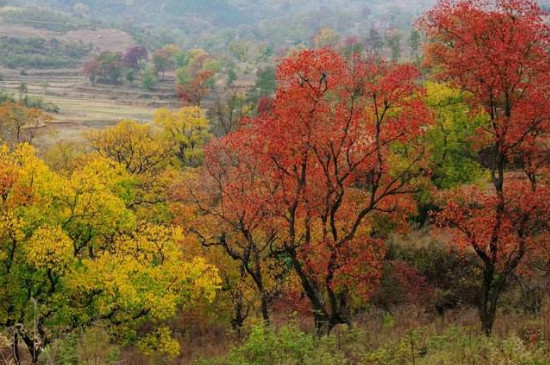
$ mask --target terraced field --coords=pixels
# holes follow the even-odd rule
[[[23,75],[13,70],[0,70],[2,77],[0,88],[17,95],[21,84],[26,82],[30,95],[42,98],[46,102],[51,102],[59,106],[60,112],[53,115],[55,121],[42,128],[38,134],[37,144],[46,147],[59,140],[78,141],[82,140],[82,132],[90,129],[99,128],[115,124],[122,119],[127,118],[139,120],[145,122],[150,121],[155,109],[162,107],[177,107],[179,103],[174,92],[174,80],[169,77],[155,87],[155,91],[145,91],[138,86],[130,87],[103,85],[92,86],[77,70],[34,70],[27,71],[27,75]]]

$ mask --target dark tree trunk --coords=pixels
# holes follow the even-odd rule
[[[241,265],[240,270],[240,282],[237,286],[237,289],[231,293],[233,305],[234,313],[231,323],[233,328],[236,332],[239,339],[241,339],[242,335],[242,330],[245,321],[248,316],[249,312],[249,306],[247,305],[245,310],[245,296],[240,284],[244,283],[246,279],[246,271],[244,265]],[[228,279],[227,280],[228,285],[230,288],[230,283]]]
[[[482,287],[481,300],[479,311],[480,321],[481,319],[482,330],[485,335],[490,336],[492,332],[497,310],[498,300],[505,284],[506,280],[506,276],[504,274],[500,274],[495,273],[494,266],[490,265],[485,267]]]
[[[19,340],[18,333],[14,333],[13,336],[13,341],[12,346],[13,356],[15,364],[20,365],[21,363],[19,349]]]
[[[33,339],[27,336],[24,336],[23,339],[26,345],[27,345],[28,351],[31,357],[31,363],[33,364],[37,364],[38,362],[39,356],[41,352],[41,348],[35,343]]]
[[[253,262],[253,267],[250,267],[245,261],[244,266],[254,281],[256,285],[258,291],[260,295],[260,309],[263,320],[267,326],[270,324],[270,314],[269,310],[270,298],[271,297],[269,291],[265,288],[262,269],[261,264],[261,260],[260,253],[257,248],[256,244],[250,244],[251,252],[250,258]],[[246,233],[250,242],[252,243],[253,241],[250,235]]]
[[[269,293],[267,293],[264,289],[264,291],[261,295],[261,309],[262,317],[266,325],[269,325],[270,323],[269,303],[270,299]]]
[[[334,326],[331,320],[326,316],[325,315],[316,313],[314,316],[315,326],[315,332],[318,338],[329,335],[331,331]]]
[[[231,320],[231,324],[239,339],[241,339],[242,333],[242,328],[247,315],[246,311],[244,310],[243,299],[242,295],[239,293],[236,298],[235,297],[233,301],[234,309],[234,314]]]

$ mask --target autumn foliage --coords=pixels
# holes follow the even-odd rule
[[[32,142],[35,136],[37,129],[49,122],[52,121],[52,117],[40,109],[27,107],[22,100],[18,102],[6,102],[0,106],[0,140],[15,145],[26,142]]]
[[[435,66],[437,76],[472,94],[476,104],[489,120],[489,125],[479,129],[476,138],[476,146],[488,152],[487,167],[491,176],[491,189],[464,187],[444,197],[449,202],[437,217],[440,222],[452,226],[458,235],[457,244],[471,246],[482,261],[484,272],[481,294],[480,315],[484,331],[490,334],[496,313],[497,302],[505,284],[528,254],[534,254],[545,246],[546,240],[543,228],[548,224],[547,187],[545,181],[545,160],[548,155],[547,140],[550,119],[549,88],[550,66],[548,53],[550,30],[543,20],[544,14],[534,2],[526,0],[500,0],[488,3],[480,1],[471,0],[456,2],[442,1],[419,21],[430,39],[427,48],[428,61]],[[523,171],[523,176],[517,176],[508,169],[515,165]]]
[[[165,223],[139,223],[141,218],[131,205],[132,176],[119,163],[97,155],[87,156],[75,170],[65,175],[50,170],[36,155],[32,147],[23,143],[12,150],[3,145],[0,152],[0,325],[10,331],[15,342],[15,360],[20,360],[17,345],[22,340],[35,363],[42,351],[54,340],[51,329],[62,328],[67,331],[88,326],[97,321],[108,321],[114,330],[121,328],[127,331],[146,321],[162,321],[175,315],[178,308],[186,305],[195,297],[205,296],[212,301],[218,282],[217,270],[199,257],[186,261],[178,243],[184,238],[181,229]]]
[[[177,72],[177,80],[176,91],[180,99],[187,105],[196,105],[200,107],[205,97],[211,92],[214,85],[216,71],[219,66],[213,57],[205,51],[201,49],[193,49],[187,53],[183,67],[179,68]]]
[[[240,235],[256,234],[263,238],[261,246],[272,254],[286,255],[291,262],[295,280],[309,301],[319,330],[329,331],[337,323],[351,323],[350,303],[357,298],[368,300],[378,282],[383,253],[378,226],[380,220],[393,219],[399,221],[414,209],[410,196],[416,189],[416,180],[426,152],[418,142],[423,128],[430,124],[431,116],[422,100],[423,90],[415,83],[419,73],[412,67],[389,64],[380,60],[368,61],[357,58],[347,61],[331,50],[323,49],[315,51],[302,51],[280,63],[277,75],[279,86],[271,114],[262,114],[240,130],[230,134],[209,147],[204,169],[217,191],[220,207],[232,215],[235,227],[244,228]],[[354,292],[348,291],[350,285],[354,285]]]
[[[271,65],[261,72],[254,90],[229,85],[238,82],[235,70],[224,88],[221,62],[200,48],[184,52],[171,44],[151,54],[157,72],[175,71],[177,93],[184,105],[176,110],[162,108],[155,112],[150,123],[125,118],[116,125],[84,133],[85,147],[63,142],[44,152],[30,145],[37,129],[52,118],[43,111],[8,101],[0,105],[0,330],[8,334],[16,363],[20,361],[23,344],[34,364],[60,338],[100,324],[113,339],[163,361],[179,356],[180,347],[175,338],[188,340],[209,325],[240,339],[250,331],[248,324],[262,323],[250,336],[257,345],[272,337],[269,331],[290,318],[303,327],[314,326],[316,346],[332,346],[330,335],[338,325],[353,326],[362,315],[391,317],[398,306],[406,308],[411,323],[443,314],[449,308],[477,306],[483,334],[491,335],[505,291],[526,274],[540,286],[541,272],[548,271],[550,246],[550,139],[550,29],[545,22],[546,14],[532,0],[443,0],[419,19],[413,38],[417,47],[425,35],[424,54],[411,50],[421,66],[384,60],[380,34],[373,27],[364,52],[358,39],[350,37],[341,42],[338,33],[325,27],[312,39],[315,49],[298,48],[277,61],[275,82]],[[83,65],[86,76],[117,84],[124,66],[138,72],[147,60],[147,49],[137,45],[125,53],[105,52]],[[406,355],[421,356],[425,340],[414,331],[407,331]],[[402,31],[395,29],[386,37],[398,46]],[[385,350],[367,358],[386,359]],[[536,297],[533,313],[540,310],[540,297]],[[232,359],[243,364],[237,352],[231,352]],[[330,47],[340,44],[341,52]]]

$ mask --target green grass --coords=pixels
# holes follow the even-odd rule
[[[407,331],[400,335],[396,333],[386,339],[385,343],[375,345],[372,341],[373,335],[367,328],[344,330],[330,336],[319,339],[292,326],[284,326],[276,331],[266,329],[261,326],[253,327],[251,334],[242,344],[233,346],[228,355],[214,359],[198,359],[195,364],[200,365],[212,364],[225,365],[257,365],[268,364],[291,365],[314,365],[318,364],[333,365],[359,364],[370,365],[499,365],[550,365],[550,348],[541,340],[529,342],[513,334],[502,337],[496,335],[489,338],[468,327],[450,327],[440,334],[427,334],[420,329]]]

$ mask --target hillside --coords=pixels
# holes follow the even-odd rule
[[[311,28],[331,27],[344,33],[350,33],[361,25],[368,26],[374,22],[388,22],[394,26],[404,27],[410,25],[419,12],[433,4],[434,0],[420,0],[408,1],[406,5],[402,2],[394,0],[388,1],[373,0],[367,1],[353,0],[287,1],[275,1],[265,0],[252,2],[237,0],[212,0],[208,1],[194,0],[170,0],[158,1],[148,0],[118,1],[106,0],[90,1],[54,0],[39,1],[33,0],[10,0],[14,5],[34,6],[41,8],[108,22],[112,22],[145,28],[150,30],[181,31],[180,36],[199,36],[199,42],[203,42],[212,37],[205,37],[205,32],[219,33],[230,30],[236,31],[246,38],[254,37],[258,41],[270,41],[277,31],[293,26],[294,34],[288,35],[293,41],[303,39],[301,27]],[[275,42],[281,41],[274,38]]]

